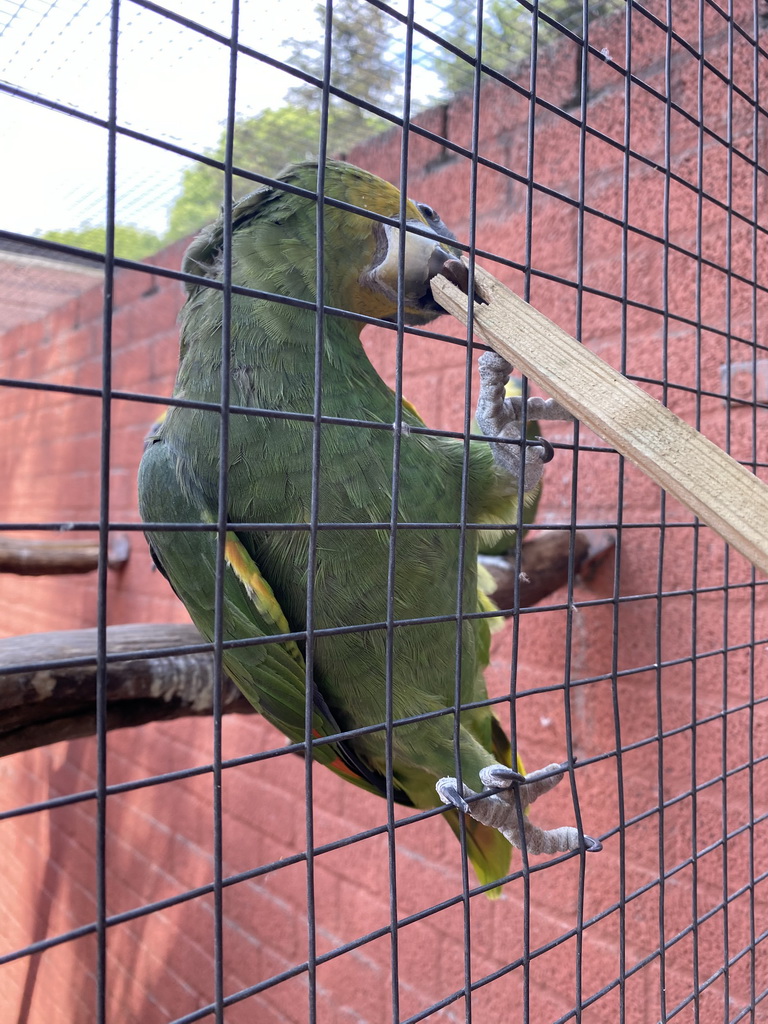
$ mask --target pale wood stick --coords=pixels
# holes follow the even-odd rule
[[[474,303],[473,320],[475,331],[486,343],[537,384],[580,421],[637,466],[762,571],[768,572],[768,487],[733,458],[507,288],[480,266],[475,267],[475,289],[487,304]],[[439,274],[432,281],[432,292],[440,305],[466,325],[468,300],[466,294]]]

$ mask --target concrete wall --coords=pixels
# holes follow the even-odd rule
[[[750,952],[751,937],[766,932],[768,839],[765,590],[754,587],[749,566],[634,470],[581,429],[578,453],[560,450],[548,473],[539,522],[570,524],[573,472],[577,523],[621,528],[619,589],[608,572],[576,590],[569,610],[565,590],[518,619],[517,710],[518,744],[529,768],[565,757],[568,710],[583,827],[605,839],[603,854],[537,869],[507,886],[501,900],[471,900],[471,974],[473,1021],[559,1021],[583,999],[585,1022],[650,1021],[689,999],[677,1021],[733,1019],[768,982],[765,943]],[[538,97],[566,110],[536,109],[533,192],[530,300],[609,362],[646,381],[647,389],[742,460],[765,452],[766,408],[753,406],[751,374],[734,374],[733,389],[746,403],[724,402],[722,366],[751,360],[765,314],[766,234],[748,222],[765,220],[765,114],[760,111],[756,138],[751,105],[722,81],[729,60],[726,22],[705,5],[704,134],[673,109],[668,179],[663,100],[634,83],[626,107],[624,77],[596,57],[590,59],[591,90],[584,153],[584,195],[579,195],[580,140],[570,44],[564,44],[539,67]],[[83,936],[0,967],[0,1018],[54,1024],[95,1019],[96,961],[96,804],[89,800],[1,820],[0,954],[81,927]],[[1,405],[2,520],[16,522],[92,522],[98,518],[101,403],[96,397],[4,387]],[[388,840],[380,835],[315,857],[317,947],[320,955],[375,931],[378,936],[320,965],[317,976],[319,1022],[391,1021]],[[212,777],[204,769],[197,775],[111,795],[107,802],[107,912],[111,916],[212,883]],[[156,1024],[188,1014],[213,999],[213,896],[205,893],[108,928],[106,990],[109,1021]],[[422,918],[420,912],[461,892],[460,849],[442,820],[432,818],[397,829],[397,913],[411,921],[398,930],[400,1019],[407,1019],[465,986],[464,912],[461,903]],[[287,972],[307,959],[306,865],[291,862],[224,890],[224,979],[227,994]],[[223,776],[223,852],[225,877],[286,858],[305,850],[303,762],[286,756],[227,768]],[[177,354],[178,282],[121,271],[117,275],[113,332],[113,388],[164,396],[172,390]],[[48,384],[98,387],[102,360],[102,293],[95,288],[38,322],[19,327],[0,339],[5,375]],[[116,784],[212,763],[212,733],[208,721],[181,721],[108,735],[108,783]],[[0,578],[0,630],[7,635],[95,625],[94,577],[21,578]],[[2,811],[94,788],[96,742],[81,739],[0,761]],[[433,427],[460,428],[464,417],[464,348],[407,336],[403,391]],[[409,143],[409,193],[433,206],[466,239],[471,196],[469,163],[412,134]],[[477,244],[517,265],[524,265],[526,185],[502,172],[480,167],[477,191]],[[187,615],[151,563],[138,532],[128,566],[109,575],[108,623],[184,621]],[[529,102],[524,92],[489,82],[480,98],[480,156],[525,176]],[[114,523],[137,523],[135,476],[144,435],[158,407],[116,398],[112,404],[110,515]],[[386,805],[319,769],[315,773],[314,840],[319,846],[386,822]],[[300,971],[227,1010],[226,1022],[305,1022],[307,975]],[[665,96],[665,32],[635,10],[631,68],[648,87]],[[283,738],[261,719],[230,716],[222,726],[225,759],[280,746]],[[698,61],[680,42],[671,42],[669,97],[696,117]],[[463,97],[416,120],[462,146],[471,140],[471,100]],[[395,131],[350,154],[351,160],[397,182],[401,139]],[[495,639],[488,686],[497,695],[509,690],[514,626],[510,621]],[[623,149],[627,112],[630,117],[626,302],[621,302]],[[536,809],[542,824],[574,820],[573,799],[566,782]],[[752,96],[754,48],[735,35],[733,81]],[[369,350],[386,378],[394,374],[393,334],[367,330]],[[625,64],[622,20],[598,28],[591,41]],[[674,30],[696,48],[699,4],[676,3]],[[445,1022],[466,1019],[462,996],[429,1016]],[[500,278],[521,289],[524,276],[513,265],[488,263]],[[183,244],[156,256],[158,265],[178,268]],[[546,436],[569,443],[572,428],[552,425]],[[729,95],[734,155],[725,146]],[[735,4],[737,22],[749,26],[748,4]],[[574,685],[567,710],[562,683],[568,672]],[[439,329],[461,336],[446,319]]]

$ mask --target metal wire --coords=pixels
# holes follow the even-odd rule
[[[768,987],[759,970],[768,938],[760,897],[768,877],[759,853],[768,823],[762,792],[768,758],[758,740],[768,709],[760,662],[768,639],[761,611],[767,581],[737,567],[726,547],[717,580],[704,561],[706,537],[697,519],[671,511],[662,491],[656,509],[630,507],[631,479],[623,457],[575,428],[572,441],[553,444],[569,473],[564,511],[536,524],[544,535],[565,530],[571,541],[564,590],[536,606],[520,608],[524,502],[519,501],[509,557],[516,570],[504,693],[471,702],[461,699],[465,624],[498,615],[464,608],[467,542],[486,525],[469,520],[470,444],[489,440],[472,428],[473,355],[484,349],[471,324],[465,337],[405,325],[405,282],[399,281],[396,323],[325,305],[325,223],[330,210],[351,210],[399,230],[400,262],[404,263],[406,206],[415,145],[430,144],[468,172],[468,231],[460,249],[522,279],[527,301],[538,283],[558,287],[574,311],[575,336],[589,344],[589,298],[615,304],[621,332],[620,368],[632,381],[651,386],[665,404],[688,401],[699,429],[707,403],[723,402],[723,447],[737,447],[731,415],[749,410],[751,450],[738,460],[757,474],[768,467],[756,444],[768,400],[732,392],[733,345],[747,346],[753,382],[768,346],[760,337],[761,311],[768,295],[761,264],[768,237],[762,206],[768,173],[759,145],[768,117],[759,85],[768,65],[759,3],[752,4],[750,28],[733,4],[702,0],[648,7],[631,0],[623,13],[624,63],[602,50],[587,1],[580,2],[581,26],[534,1],[517,4],[529,19],[532,58],[523,77],[492,67],[482,45],[489,15],[479,0],[473,13],[478,57],[467,52],[414,0],[397,9],[380,0],[364,0],[403,31],[403,103],[392,111],[342,88],[334,79],[334,2],[326,2],[320,78],[243,43],[241,4],[233,0],[229,35],[150,0],[124,0],[227,50],[229,60],[224,159],[122,125],[117,107],[121,4],[112,0],[107,116],[101,118],[13,83],[0,82],[0,93],[102,131],[107,141],[106,248],[101,254],[0,229],[0,243],[85,259],[104,267],[103,372],[98,387],[2,376],[0,388],[9,394],[63,396],[100,404],[100,491],[96,518],[53,522],[30,506],[28,520],[0,524],[7,535],[30,530],[99,532],[100,565],[96,583],[97,648],[94,656],[40,660],[4,667],[1,674],[96,666],[96,784],[2,809],[0,823],[18,822],[83,805],[94,805],[94,919],[0,951],[0,969],[88,939],[95,942],[96,984],[92,1018],[100,1024],[117,1022],[109,942],[120,926],[210,898],[212,984],[192,1009],[177,1007],[168,1021],[228,1020],[243,1002],[256,1020],[270,997],[299,978],[307,1000],[287,1021],[324,1021],[324,969],[333,962],[363,963],[380,942],[387,944],[389,998],[375,1021],[410,1024],[429,1019],[485,1021],[484,996],[506,983],[517,983],[515,1013],[523,1023],[632,1020],[637,978],[654,991],[647,1020],[709,1022],[716,999],[723,1021],[762,1020]],[[461,873],[449,896],[426,894],[426,907],[409,911],[399,879],[412,838],[443,810],[396,807],[396,730],[447,717],[452,723],[457,777],[461,786],[460,730],[478,709],[493,708],[510,728],[513,757],[526,751],[519,708],[538,697],[561,709],[573,816],[580,830],[590,826],[581,782],[600,770],[617,815],[600,837],[616,863],[616,889],[598,901],[593,860],[580,851],[537,862],[521,850],[504,881],[521,903],[516,945],[499,959],[476,947],[480,900],[493,885],[479,885],[468,868],[466,827],[461,823]],[[316,201],[316,303],[243,286],[232,281],[232,221],[224,217],[220,281],[114,256],[118,154],[123,139],[224,172],[224,209],[231,208],[236,175]],[[216,542],[215,622],[212,642],[108,654],[108,543],[114,531],[138,532],[210,531]],[[221,293],[221,401],[205,402],[113,386],[115,272],[119,271],[194,284]],[[110,518],[110,478],[115,413],[125,403],[145,405],[149,421],[161,405],[213,412],[219,417],[219,500],[215,523],[141,523]],[[210,762],[111,783],[107,678],[114,663],[194,653],[210,653],[215,666]],[[109,812],[118,797],[151,789],[172,796],[183,781],[210,776],[211,881],[115,912],[110,903]],[[462,430],[409,426],[413,435],[462,441],[461,510],[456,522],[401,522],[400,505],[405,344],[463,346]],[[230,400],[231,311],[235,295],[311,311],[316,321],[312,412],[239,406]],[[238,69],[252,61],[317,90],[321,113],[316,193],[235,165]],[[311,507],[307,522],[238,523],[227,516],[229,424],[233,415],[311,423]],[[223,749],[221,688],[227,651],[289,641],[301,643],[306,667],[304,738],[229,758]],[[224,617],[227,532],[304,532],[307,540],[306,625],[288,632],[245,639],[228,637]],[[246,870],[227,869],[225,794],[240,770],[293,755],[304,756],[304,848],[255,856]],[[330,105],[339,100],[386,121],[399,135],[400,214],[388,218],[324,196]],[[394,362],[395,423],[323,413],[325,324],[337,316],[390,332]],[[387,696],[383,721],[318,737],[313,728],[316,644],[349,634],[384,634]],[[228,975],[228,896],[258,879],[272,885],[293,868],[304,870],[305,943],[289,964]],[[392,433],[391,515],[382,522],[326,522],[320,502],[323,434],[331,426]],[[317,623],[318,549],[324,534],[338,530],[387,532],[389,541],[384,619],[329,627]],[[375,733],[382,734],[386,765],[386,803],[376,824],[352,827],[329,842],[318,831],[313,752]],[[386,842],[386,918],[381,925],[327,944],[320,911],[324,867],[338,851],[361,858],[362,843]],[[458,566],[453,614],[401,616],[397,601],[398,537],[410,530],[456,531]],[[394,668],[401,636],[437,622],[455,627],[453,705],[405,717],[397,708]],[[417,123],[413,74],[416,43],[435,46],[465,64],[472,74],[469,142]],[[477,203],[482,173],[493,172],[524,197],[522,261],[483,247],[484,224]],[[492,86],[527,107],[525,165],[507,166],[483,151],[483,90]],[[576,261],[572,274],[535,266],[536,205],[551,201],[575,225]],[[550,120],[578,135],[575,191],[537,179],[540,132]],[[616,536],[608,590],[584,597],[575,560],[576,531],[610,529]],[[525,670],[525,629],[547,613],[563,623],[560,677],[534,680]],[[550,97],[540,65],[545,28],[578,57],[577,101],[565,109]],[[587,218],[620,235],[618,288],[599,287],[587,279]],[[537,892],[569,862],[575,885],[568,925],[546,937],[538,927]],[[604,686],[613,737],[605,748],[585,755],[577,746],[580,700]],[[591,68],[608,69],[621,84],[623,127],[613,135],[592,122]],[[619,202],[604,210],[591,193],[589,146],[606,146],[621,162]],[[631,364],[631,314],[658,318],[661,370],[655,377]],[[415,1001],[408,962],[409,936],[425,921],[435,928],[434,974]],[[579,509],[584,478],[597,456],[617,474],[613,506],[588,517]],[[641,242],[660,247],[660,302],[638,298],[633,292],[632,245]],[[581,663],[577,656],[581,616],[602,613],[611,641],[606,664]],[[539,1003],[542,972],[568,948],[569,1010]],[[632,221],[640,171],[661,183],[660,232]],[[643,153],[635,139],[639,100],[663,112],[662,159]],[[621,617],[644,603],[654,635],[643,656],[625,651]],[[623,705],[627,689],[645,677],[654,727],[639,737]],[[615,925],[615,976],[593,985],[589,954]],[[694,314],[674,308],[674,258],[694,263]],[[658,550],[652,581],[624,591],[638,539]],[[450,911],[460,920],[461,964],[441,975],[440,946]],[[666,688],[673,669],[687,671],[691,698],[684,721],[669,714]],[[694,336],[693,383],[672,379],[676,332]],[[638,879],[632,841],[644,827],[658,853],[654,876]],[[659,33],[658,74],[647,74],[631,52],[642,31]],[[654,903],[653,947],[638,955],[631,932],[632,915]],[[655,766],[655,786],[642,808],[633,798],[632,766],[640,756]],[[695,223],[686,239],[673,235],[673,190],[695,201]],[[705,322],[707,274],[724,281],[723,322]],[[695,133],[692,174],[677,163],[674,125],[680,123]],[[674,61],[681,54],[695,64],[695,105],[682,100]],[[706,211],[725,218],[723,256],[712,254],[706,240]],[[723,125],[710,124],[706,89],[715,81],[725,92]],[[705,382],[710,339],[723,354],[720,391]],[[679,539],[690,539],[690,567],[684,577],[668,578]],[[724,157],[724,180],[714,188],[708,163],[711,146]],[[706,606],[720,599],[718,635],[701,627]],[[684,883],[691,893],[686,923],[674,916],[676,894]],[[735,204],[738,174],[749,175],[751,209]],[[751,120],[752,147],[739,146],[737,109]],[[751,266],[734,259],[736,233],[748,235]],[[724,36],[725,67],[706,52],[710,35]],[[716,836],[702,828],[702,812],[718,801]],[[672,773],[681,740],[689,751],[683,779]],[[736,315],[737,289],[749,290],[749,316]],[[719,707],[703,701],[719,669]],[[709,729],[718,731],[716,765],[704,742]],[[744,718],[748,722],[744,746],[728,732]],[[680,952],[688,949],[688,976],[681,994]],[[688,832],[683,846],[671,840],[684,815]],[[691,627],[670,618],[684,600]],[[746,865],[732,861],[737,841],[746,843]],[[733,927],[747,901],[748,934]],[[693,13],[698,19],[695,42],[682,26]],[[716,924],[719,964],[707,958]],[[748,623],[741,628],[738,608],[749,605]],[[747,785],[744,801],[734,796],[736,783]],[[741,1003],[745,965],[749,1005]],[[711,884],[713,858],[719,858],[716,887]]]
[[[106,784],[107,776],[107,684],[106,645],[107,613],[106,609],[108,545],[109,541],[110,457],[111,428],[112,330],[114,279],[114,245],[116,178],[116,147],[119,4],[114,1],[111,13],[108,95],[109,99],[107,169],[107,227],[105,243],[101,428],[100,473],[98,599],[96,705],[97,776],[96,901],[97,981],[95,1016],[99,1024],[105,1024],[107,1017],[107,940],[106,934],[107,868],[106,834],[107,810]]]
[[[315,288],[317,303],[315,318],[311,467],[311,493],[309,542],[307,554],[307,566],[305,672],[305,693],[304,752],[310,751],[313,733],[316,624],[314,599],[318,568],[317,559],[320,474],[321,470],[323,371],[325,348],[325,312],[320,303],[325,294],[326,257],[325,252],[325,204],[322,199],[325,191],[325,161],[327,156],[330,76],[332,56],[333,1],[329,0],[325,11],[323,71],[321,104],[322,116],[320,129],[316,213],[316,265]],[[312,758],[305,756],[305,831],[307,851],[306,878],[308,1000],[308,1021],[314,1024],[317,1018],[317,937],[314,860],[313,777]]]

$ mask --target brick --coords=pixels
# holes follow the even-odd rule
[[[156,287],[154,277],[150,274],[143,271],[123,268],[116,268],[114,279],[113,308],[116,311],[141,301],[141,299],[152,295]]]
[[[91,936],[60,946],[54,947],[27,960],[21,960],[4,968],[4,975],[9,972],[9,977],[16,973],[17,985],[3,986],[0,1003],[4,1013],[12,1007],[16,1011],[9,1019],[17,1020],[23,1006],[30,1020],[56,1019],[57,1015],[66,1015],[67,1019],[76,1019],[85,1012],[85,1020],[94,1006],[94,987],[89,968],[95,961],[95,945]]]
[[[224,894],[224,913],[230,926],[237,928],[247,935],[269,935],[270,947],[278,954],[289,960],[301,959],[306,948],[307,929],[305,916],[287,898],[293,894],[284,890],[290,883],[290,876],[282,871],[226,888]]]
[[[270,1003],[264,995],[257,995],[228,1006],[226,1012],[226,1019],[229,1024],[251,1024],[254,1020],[258,1020],[260,1024],[292,1024],[300,1019],[299,1013],[304,1011],[304,1007],[301,1003],[294,1007],[293,1011],[288,1015]],[[317,1018],[325,1023],[326,1019],[322,1017]]]
[[[391,1006],[391,987],[389,967],[390,947],[388,939],[382,938],[348,955],[354,966],[353,970],[344,964],[344,957],[332,959],[318,968],[317,976],[318,984],[322,989],[339,992],[338,999],[342,1006],[365,1020],[378,1020],[382,1010]]]

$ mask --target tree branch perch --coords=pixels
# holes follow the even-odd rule
[[[93,735],[96,731],[97,630],[80,630],[26,635],[0,640],[0,757],[51,743]],[[151,652],[197,646],[204,642],[194,626],[173,624],[149,625],[138,624],[107,627],[107,729],[131,727],[151,722],[213,713],[214,658],[212,652],[183,651],[177,654],[153,656]],[[587,535],[575,533],[573,556],[569,555],[570,532],[553,532],[524,542],[522,549],[522,578],[518,587],[519,607],[531,606],[568,581],[569,564],[578,572],[591,545]],[[492,596],[502,610],[513,607],[515,595],[515,558],[480,556],[496,582],[496,591]],[[222,698],[222,712],[246,714],[255,712],[231,680],[225,677]],[[145,654],[122,662],[121,654]]]
[[[98,567],[99,543],[92,541],[56,541],[9,537],[0,537],[0,572],[31,576],[93,573]],[[130,542],[126,536],[114,533],[109,539],[108,564],[111,569],[119,568],[127,562],[130,552]]]
[[[0,641],[0,756],[56,742],[92,735],[96,732],[96,629],[18,636]],[[192,715],[207,715],[212,713],[214,658],[210,651],[109,662],[107,674],[107,729],[115,729]],[[116,625],[107,629],[107,654],[118,654],[198,645],[204,642],[195,627],[191,625]],[[225,679],[222,697],[222,712],[253,713],[253,709],[230,680]],[[88,664],[47,668],[36,666],[82,658],[90,659]]]

